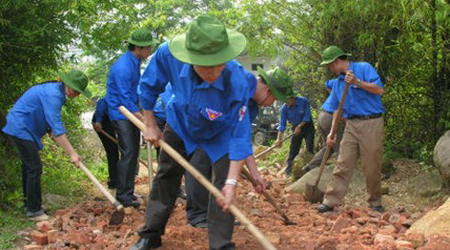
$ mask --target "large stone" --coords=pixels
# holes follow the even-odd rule
[[[313,186],[317,178],[319,172],[319,168],[315,168],[307,173],[301,178],[295,182],[290,185],[290,188],[295,192],[305,194],[305,188],[307,184]],[[349,190],[356,189],[361,189],[361,187],[365,187],[365,178],[361,170],[355,169],[350,183]],[[327,186],[330,181],[334,168],[334,166],[325,166],[321,179],[318,186],[321,191],[326,191]]]
[[[445,184],[449,187],[450,187],[450,130],[449,130],[440,138],[435,146],[434,151],[434,163],[436,167],[438,167],[440,173],[442,177]]]
[[[442,234],[450,237],[450,198],[444,204],[435,210],[429,212],[422,217],[422,218],[415,222],[407,232],[407,234],[412,233],[422,234],[426,236],[433,234]]]
[[[411,180],[408,185],[411,192],[412,193],[419,195],[423,197],[431,197],[441,192],[442,186],[443,184],[442,179],[439,173],[436,169],[429,171],[421,174],[411,179]]]

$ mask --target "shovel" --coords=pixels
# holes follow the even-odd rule
[[[162,140],[158,140],[159,144],[161,148],[184,168],[215,197],[220,199],[224,198],[223,194],[212,184],[196,169],[185,159],[168,144]],[[234,205],[230,205],[230,211],[242,224],[242,225],[252,233],[262,246],[265,250],[276,250],[275,246],[267,239],[257,227],[253,225],[249,219]],[[136,126],[143,132],[145,132],[146,128],[144,124],[127,109],[123,106],[119,106],[119,111],[124,115]]]
[[[318,203],[323,201],[324,195],[324,191],[319,189],[318,186],[319,183],[324,170],[325,165],[327,161],[330,151],[331,147],[327,144],[326,150],[322,159],[317,178],[315,182],[312,186],[308,183],[306,183],[305,190],[305,196],[306,200],[312,203]],[[334,137],[342,115],[343,110],[343,106],[348,92],[349,85],[346,81],[344,88],[338,108],[336,112],[337,112],[333,122],[330,134],[331,137]]]
[[[97,187],[108,200],[116,207],[116,211],[111,215],[109,223],[111,225],[118,225],[122,223],[125,215],[123,205],[118,202],[96,178],[86,167],[81,161],[79,164],[79,168],[84,172]]]

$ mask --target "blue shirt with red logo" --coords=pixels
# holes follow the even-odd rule
[[[107,82],[107,93],[106,98],[110,120],[128,120],[118,109],[122,104],[124,106],[133,113],[139,111],[139,103],[137,89],[140,77],[140,60],[133,55],[131,51],[128,51],[120,56],[118,60],[111,67]]]
[[[201,80],[194,71],[192,65],[183,63],[174,58],[166,42],[159,47],[142,76],[140,88],[142,92],[140,96],[142,108],[148,110],[153,110],[159,94],[163,92],[167,83],[171,83],[174,96],[166,108],[167,122],[183,141],[188,155],[192,154],[197,148],[202,148],[208,155],[212,162],[215,162],[226,154],[229,154],[229,160],[242,160],[252,154],[251,133],[247,104],[249,97],[248,85],[243,67],[236,60],[228,61],[220,76],[216,81],[210,84]]]
[[[33,86],[24,93],[14,105],[6,117],[7,121],[6,125],[3,129],[3,132],[14,137],[21,139],[35,142],[38,149],[41,150],[43,147],[41,139],[50,129],[54,136],[58,136],[66,133],[61,117],[61,109],[66,100],[63,83],[57,82],[50,82]]]
[[[312,117],[309,103],[307,99],[303,97],[295,97],[295,104],[290,107],[286,104],[281,107],[280,114],[280,123],[277,129],[279,131],[285,131],[287,120],[295,127],[302,122],[312,122]]]
[[[355,116],[363,116],[384,113],[385,110],[381,101],[381,96],[379,95],[373,94],[355,85],[350,85],[346,99],[343,108],[343,117],[348,118]],[[375,84],[383,88],[383,85],[379,76],[374,67],[370,64],[366,62],[350,62],[349,69],[353,71],[354,75],[363,82],[367,82]],[[328,105],[333,111],[337,109],[345,86],[345,75],[340,75],[333,83],[332,91],[331,91]]]

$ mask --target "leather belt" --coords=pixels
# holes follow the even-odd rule
[[[377,118],[382,117],[382,113],[377,113],[379,114],[363,115],[358,115],[347,118],[348,119],[356,119],[365,120]]]

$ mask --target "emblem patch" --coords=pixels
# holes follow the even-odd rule
[[[213,110],[208,108],[205,109],[205,110],[208,115],[208,118],[212,121],[216,119],[221,116],[222,116],[223,113],[218,111]]]
[[[246,106],[242,106],[239,111],[239,121],[243,121],[242,120],[246,112],[247,108]]]

